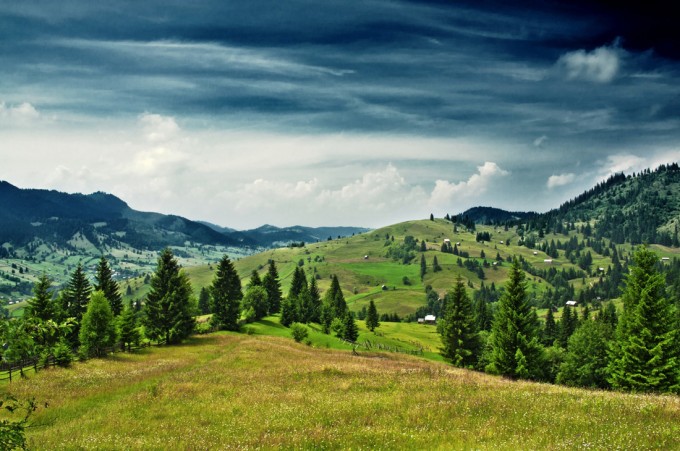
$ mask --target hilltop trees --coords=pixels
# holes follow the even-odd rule
[[[218,264],[217,271],[209,288],[211,296],[211,304],[210,308],[213,313],[211,323],[216,327],[228,330],[239,330],[238,321],[240,317],[240,303],[243,297],[240,280],[232,263],[227,255],[224,255]]]
[[[149,338],[162,341],[166,344],[176,343],[189,336],[194,327],[193,309],[191,296],[192,290],[186,274],[181,270],[178,262],[170,249],[166,248],[161,253],[158,262],[156,271],[150,279],[151,289],[147,296],[144,308],[144,320],[145,332]]]
[[[486,371],[515,379],[520,378],[539,379],[542,372],[542,354],[543,350],[538,341],[538,329],[536,313],[532,309],[527,299],[525,276],[517,259],[515,259],[509,274],[510,279],[502,296],[493,323],[492,330],[489,340],[491,347],[490,361]]]
[[[28,300],[28,305],[25,311],[25,316],[29,318],[34,318],[43,321],[54,320],[56,317],[56,306],[53,300],[52,294],[50,290],[52,285],[52,280],[43,273],[33,287],[34,297]]]
[[[80,326],[83,315],[86,311],[92,289],[90,284],[85,274],[81,264],[79,262],[66,287],[61,294],[61,305],[63,315],[67,318],[73,318],[75,322],[73,327],[69,335],[68,340],[73,347],[77,346]]]
[[[665,295],[665,283],[655,266],[657,259],[656,254],[645,248],[639,248],[634,255],[635,266],[631,267],[630,272],[626,279],[626,288],[623,294],[624,310],[617,327],[616,338],[611,348],[609,368],[610,375],[609,381],[614,388],[635,391],[680,391],[680,374],[678,366],[678,331],[675,327],[675,312],[672,304]]]
[[[122,312],[123,306],[122,299],[117,282],[113,278],[113,273],[109,266],[108,262],[104,256],[102,256],[97,266],[95,278],[97,282],[94,287],[94,291],[102,291],[109,303],[114,316],[118,316]]]

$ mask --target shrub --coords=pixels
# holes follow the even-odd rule
[[[296,342],[300,343],[308,337],[308,332],[307,328],[303,325],[299,323],[293,323],[291,326],[291,332],[292,336]]]
[[[71,364],[75,357],[72,351],[66,342],[62,339],[53,349],[53,353],[54,359],[56,364],[62,367],[67,367]]]

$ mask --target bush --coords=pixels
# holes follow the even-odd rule
[[[339,318],[334,318],[331,323],[330,329],[337,337],[341,338],[344,336],[345,332],[345,326],[343,321]]]
[[[58,366],[64,367],[68,367],[73,361],[75,357],[72,351],[66,342],[62,339],[53,349],[53,354],[55,362]]]
[[[303,325],[299,323],[293,323],[291,326],[291,332],[292,336],[296,342],[300,343],[308,337],[308,332],[307,328]]]
[[[197,323],[195,329],[195,333],[200,334],[206,334],[211,332],[212,331],[212,327],[210,323],[208,322],[199,322],[201,323]]]

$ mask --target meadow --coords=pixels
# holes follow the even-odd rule
[[[132,354],[123,353],[75,364],[70,368],[45,370],[2,388],[21,398],[32,397],[49,407],[37,410],[26,433],[31,447],[37,449],[245,449],[249,448],[380,449],[672,449],[680,447],[680,398],[671,396],[636,395],[568,388],[545,384],[512,381],[400,354],[359,351],[357,356],[351,352],[295,343],[289,338],[220,332],[194,337],[181,346],[147,348]]]

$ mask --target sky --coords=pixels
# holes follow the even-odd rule
[[[0,0],[0,178],[20,187],[87,193],[102,191],[117,195],[136,210],[170,213],[244,230],[262,225],[352,226],[378,227],[405,220],[459,213],[472,206],[491,206],[513,211],[548,211],[617,172],[630,173],[680,159],[680,36],[674,14],[659,0],[629,9],[608,2],[339,0],[235,1],[10,1]]]

